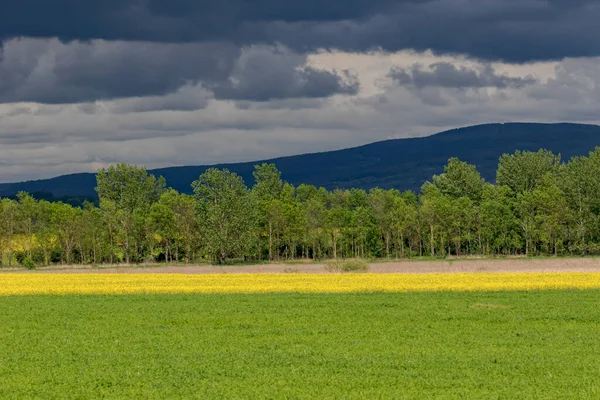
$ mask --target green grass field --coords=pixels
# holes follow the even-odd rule
[[[600,398],[600,290],[490,293],[312,294],[219,295],[29,296],[0,297],[0,399],[45,398],[357,398]]]

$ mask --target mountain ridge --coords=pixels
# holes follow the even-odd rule
[[[367,189],[375,187],[418,190],[422,184],[433,175],[441,173],[448,158],[457,157],[476,166],[486,180],[493,182],[498,159],[502,154],[522,150],[536,151],[545,148],[561,155],[564,161],[576,155],[586,155],[596,146],[600,145],[600,126],[594,125],[563,123],[550,124],[513,122],[509,123],[493,123],[457,128],[417,138],[390,139],[345,149],[302,154],[240,163],[225,163],[212,165],[180,166],[152,169],[151,173],[164,176],[168,186],[185,193],[191,193],[190,183],[208,168],[226,168],[241,175],[249,187],[253,183],[252,174],[255,165],[265,162],[276,164],[282,173],[282,179],[296,185],[303,183],[323,186],[329,189],[357,187]],[[48,197],[95,197],[95,173],[72,173],[52,178],[0,184],[0,197],[14,196],[17,192],[44,193]]]

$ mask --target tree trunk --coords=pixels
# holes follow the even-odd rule
[[[404,238],[402,233],[401,236],[401,257],[404,258],[405,258],[404,243]]]
[[[273,260],[272,255],[272,224],[269,220],[269,261],[271,261]]]
[[[83,249],[81,245],[79,245],[80,255],[80,264],[84,265],[84,254]]]
[[[334,260],[337,259],[337,242],[336,238],[335,229],[332,233],[333,251],[333,256]]]
[[[430,237],[431,255],[433,257],[435,257],[434,240],[434,229],[433,225],[430,225]]]
[[[390,236],[389,232],[386,232],[385,238],[386,244],[386,255],[389,260],[390,257]]]
[[[65,250],[66,256],[66,264],[69,265],[70,265],[70,258],[71,254],[70,254],[71,252],[69,246],[66,246]]]

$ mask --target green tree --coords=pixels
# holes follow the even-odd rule
[[[283,186],[280,173],[274,164],[263,164],[255,167],[253,174],[256,182],[252,189],[252,193],[256,199],[258,218],[259,231],[259,258],[262,251],[260,246],[261,236],[268,236],[268,256],[269,260],[273,260],[273,248],[274,242],[273,238],[275,221],[272,218],[279,215],[280,204],[273,204],[273,202],[281,197]]]
[[[548,173],[541,177],[541,178],[533,192],[533,200],[535,204],[536,212],[536,221],[540,234],[540,238],[543,244],[556,255],[563,243],[564,232],[569,219],[569,213],[565,196],[563,191],[559,187],[556,179],[552,174]]]
[[[1,235],[0,240],[2,253],[1,256],[2,260],[0,260],[4,266],[4,257],[6,253],[6,263],[9,267],[12,265],[13,251],[14,253],[13,244],[14,235],[19,231],[18,210],[18,205],[16,201],[6,198],[0,200],[1,220]]]
[[[408,204],[405,198],[401,196],[393,198],[393,203],[392,216],[391,214],[393,233],[396,244],[396,257],[398,257],[398,249],[400,252],[400,256],[405,257],[405,244],[407,237],[409,237],[411,229],[413,228],[416,223],[417,215],[417,210],[412,204]],[[409,252],[411,252],[413,248],[409,248]]]
[[[74,248],[80,231],[82,214],[82,210],[63,203],[53,203],[54,208],[53,212],[54,222],[57,232],[58,239],[61,247],[61,252],[63,260],[67,264],[71,263]]]
[[[516,207],[515,207],[518,220],[525,242],[525,255],[530,255],[531,251],[535,249],[536,241],[539,236],[536,215],[536,202],[532,191],[525,191],[517,194]]]
[[[433,176],[433,183],[439,190],[442,194],[450,196],[455,199],[463,197],[469,198],[473,203],[478,204],[481,200],[484,184],[484,180],[474,165],[471,165],[461,161],[457,158],[450,158],[442,174]]]
[[[430,254],[433,258],[435,256],[436,234],[436,230],[440,228],[441,220],[443,217],[443,196],[437,187],[427,181],[423,186],[421,194],[419,198],[421,203],[420,208],[421,217],[422,217],[429,231],[429,236]]]
[[[85,251],[93,264],[97,264],[102,261],[104,244],[103,237],[106,230],[106,226],[101,210],[89,202],[84,202],[82,219],[83,223],[82,240]]]
[[[46,201],[41,201],[38,203],[39,215],[38,227],[36,237],[37,246],[41,253],[41,260],[44,265],[50,265],[51,261],[51,255],[53,251],[57,246],[58,242],[58,230],[55,223],[56,219],[54,213],[56,208],[54,204]]]
[[[319,196],[315,195],[303,203],[303,206],[306,224],[306,237],[312,249],[312,258],[317,259],[323,257],[322,244],[324,240],[323,236],[325,221],[328,213],[327,212],[326,204]]]
[[[30,194],[23,192],[19,192],[17,195],[18,205],[17,212],[20,230],[20,231],[24,236],[26,246],[25,248],[28,258],[32,256],[33,245],[39,218],[39,210],[37,202]]]
[[[451,199],[450,202],[449,225],[450,229],[449,236],[449,240],[454,244],[455,254],[458,258],[461,254],[464,241],[470,238],[474,223],[474,211],[476,207],[470,197],[463,196],[456,199]],[[450,249],[447,253],[450,254]]]
[[[498,185],[507,186],[511,188],[515,194],[533,190],[543,175],[547,173],[557,174],[560,163],[560,155],[555,155],[551,152],[547,150],[539,150],[538,152],[520,151],[518,150],[512,155],[505,154],[500,157],[497,171],[496,182]]]
[[[589,153],[589,157],[573,157],[561,171],[559,179],[559,187],[563,191],[567,205],[572,215],[574,224],[574,236],[571,249],[584,254],[590,250],[589,244],[599,239],[600,233],[597,228],[599,224],[600,206],[600,167],[600,147],[596,147],[593,151]]]
[[[178,220],[175,209],[175,203],[179,194],[173,190],[164,192],[159,201],[151,205],[149,217],[153,232],[158,235],[158,239],[164,247],[165,262],[172,262],[173,259],[175,243],[178,238]]]
[[[192,184],[198,207],[198,222],[209,253],[223,264],[227,258],[246,255],[253,235],[256,221],[254,199],[245,185],[241,177],[227,170],[221,170],[210,168],[196,180]]]
[[[510,253],[511,249],[518,250],[520,245],[519,240],[518,225],[518,221],[514,213],[515,204],[514,193],[508,186],[495,186],[488,184],[484,189],[481,207],[482,228],[483,240],[488,254],[492,248],[496,254],[506,253]]]
[[[374,189],[370,191],[369,196],[371,200],[371,205],[375,219],[379,228],[384,241],[386,253],[386,257],[390,258],[390,252],[392,236],[394,231],[394,200],[399,196],[399,192],[395,190],[390,190],[386,191],[381,189]]]
[[[165,180],[161,177],[157,179],[154,175],[148,174],[146,168],[122,163],[115,166],[111,166],[107,169],[100,169],[97,175],[97,185],[96,190],[100,199],[100,206],[105,208],[105,214],[112,213],[111,218],[117,217],[118,223],[118,231],[122,234],[125,262],[129,263],[132,256],[137,258],[138,254],[132,252],[132,245],[138,248],[134,235],[136,226],[134,217],[136,212],[140,215],[147,215],[152,204],[158,201],[165,188]],[[113,231],[112,239],[116,238]]]

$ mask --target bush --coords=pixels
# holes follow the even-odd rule
[[[326,264],[325,269],[328,272],[340,273],[357,272],[369,272],[369,267],[368,263],[364,260],[358,259],[351,259],[347,260],[330,262]]]
[[[36,265],[34,261],[33,261],[31,257],[27,257],[23,260],[22,264],[25,268],[29,270],[32,270],[36,269]]]
[[[19,264],[24,265],[24,261],[27,257],[27,253],[23,251],[19,251],[14,253],[14,258],[17,262]]]

